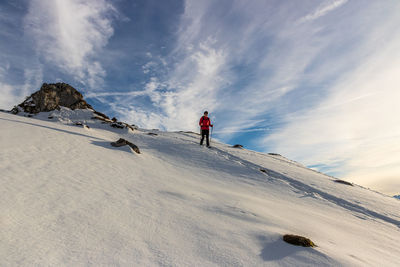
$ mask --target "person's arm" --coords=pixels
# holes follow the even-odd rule
[[[203,117],[201,117],[199,123],[200,126],[203,126]]]

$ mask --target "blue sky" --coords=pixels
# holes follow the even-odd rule
[[[123,0],[29,0],[12,1],[2,0],[0,6],[0,108],[8,109],[39,88],[43,82],[66,82],[77,88],[97,110],[146,128],[198,131],[198,120],[204,110],[208,110],[215,124],[214,137],[231,144],[239,143],[251,149],[263,152],[275,152],[327,173],[353,181],[389,194],[400,192],[400,59],[400,2],[396,0],[378,1],[356,0],[248,1],[218,0],[187,1]]]

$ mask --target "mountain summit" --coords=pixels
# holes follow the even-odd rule
[[[50,84],[44,83],[39,90],[28,97],[20,104],[14,107],[9,113],[21,115],[28,117],[34,117],[38,119],[48,119],[66,124],[79,125],[89,128],[89,125],[94,126],[99,125],[99,121],[103,124],[116,128],[134,130],[135,126],[124,122],[118,121],[115,117],[111,119],[106,115],[97,111],[89,104],[85,101],[82,94],[77,90],[71,86],[65,83],[56,83]]]
[[[55,110],[59,110],[61,106],[66,107],[73,110],[78,109],[93,109],[83,98],[82,94],[75,89],[71,86],[65,83],[58,83],[50,84],[44,83],[39,91],[35,92],[24,101],[20,104],[12,109],[12,113],[16,114],[22,111],[35,114],[41,112],[47,112]]]

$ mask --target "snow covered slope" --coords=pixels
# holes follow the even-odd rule
[[[155,265],[194,266],[398,266],[400,259],[400,206],[398,200],[360,187],[336,183],[333,178],[306,168],[281,156],[268,155],[217,143],[210,149],[198,145],[199,138],[196,134],[179,132],[174,133],[143,130],[115,129],[92,119],[90,111],[63,110],[49,114],[54,118],[48,120],[48,113],[31,118],[0,112],[0,266],[88,266],[151,266]],[[312,239],[319,246],[315,248],[295,247],[282,241],[282,235],[286,233],[303,235]],[[109,143],[122,137],[137,145],[143,153],[137,154],[127,147],[115,148]],[[86,124],[90,128],[73,125],[78,120]]]

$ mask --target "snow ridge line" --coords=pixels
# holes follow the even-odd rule
[[[356,212],[376,218],[395,225],[400,228],[400,221],[387,216],[368,209],[359,205],[353,203],[337,197],[308,185],[274,171],[267,169],[271,177],[286,181],[292,186],[297,189],[301,190],[307,193],[315,193],[319,195],[324,199],[350,211]]]
[[[234,155],[228,152],[222,150],[218,148],[213,147],[214,150],[216,150],[222,154],[224,154],[237,161],[239,161],[251,168],[259,170],[262,169],[266,169],[268,172],[267,176],[278,179],[282,181],[288,182],[291,186],[299,190],[310,194],[315,193],[319,195],[324,199],[334,204],[350,211],[359,213],[363,215],[368,215],[373,218],[379,219],[388,223],[390,223],[400,228],[400,221],[379,213],[366,208],[348,201],[340,198],[333,195],[320,190],[308,185],[289,177],[277,172],[248,161]]]

